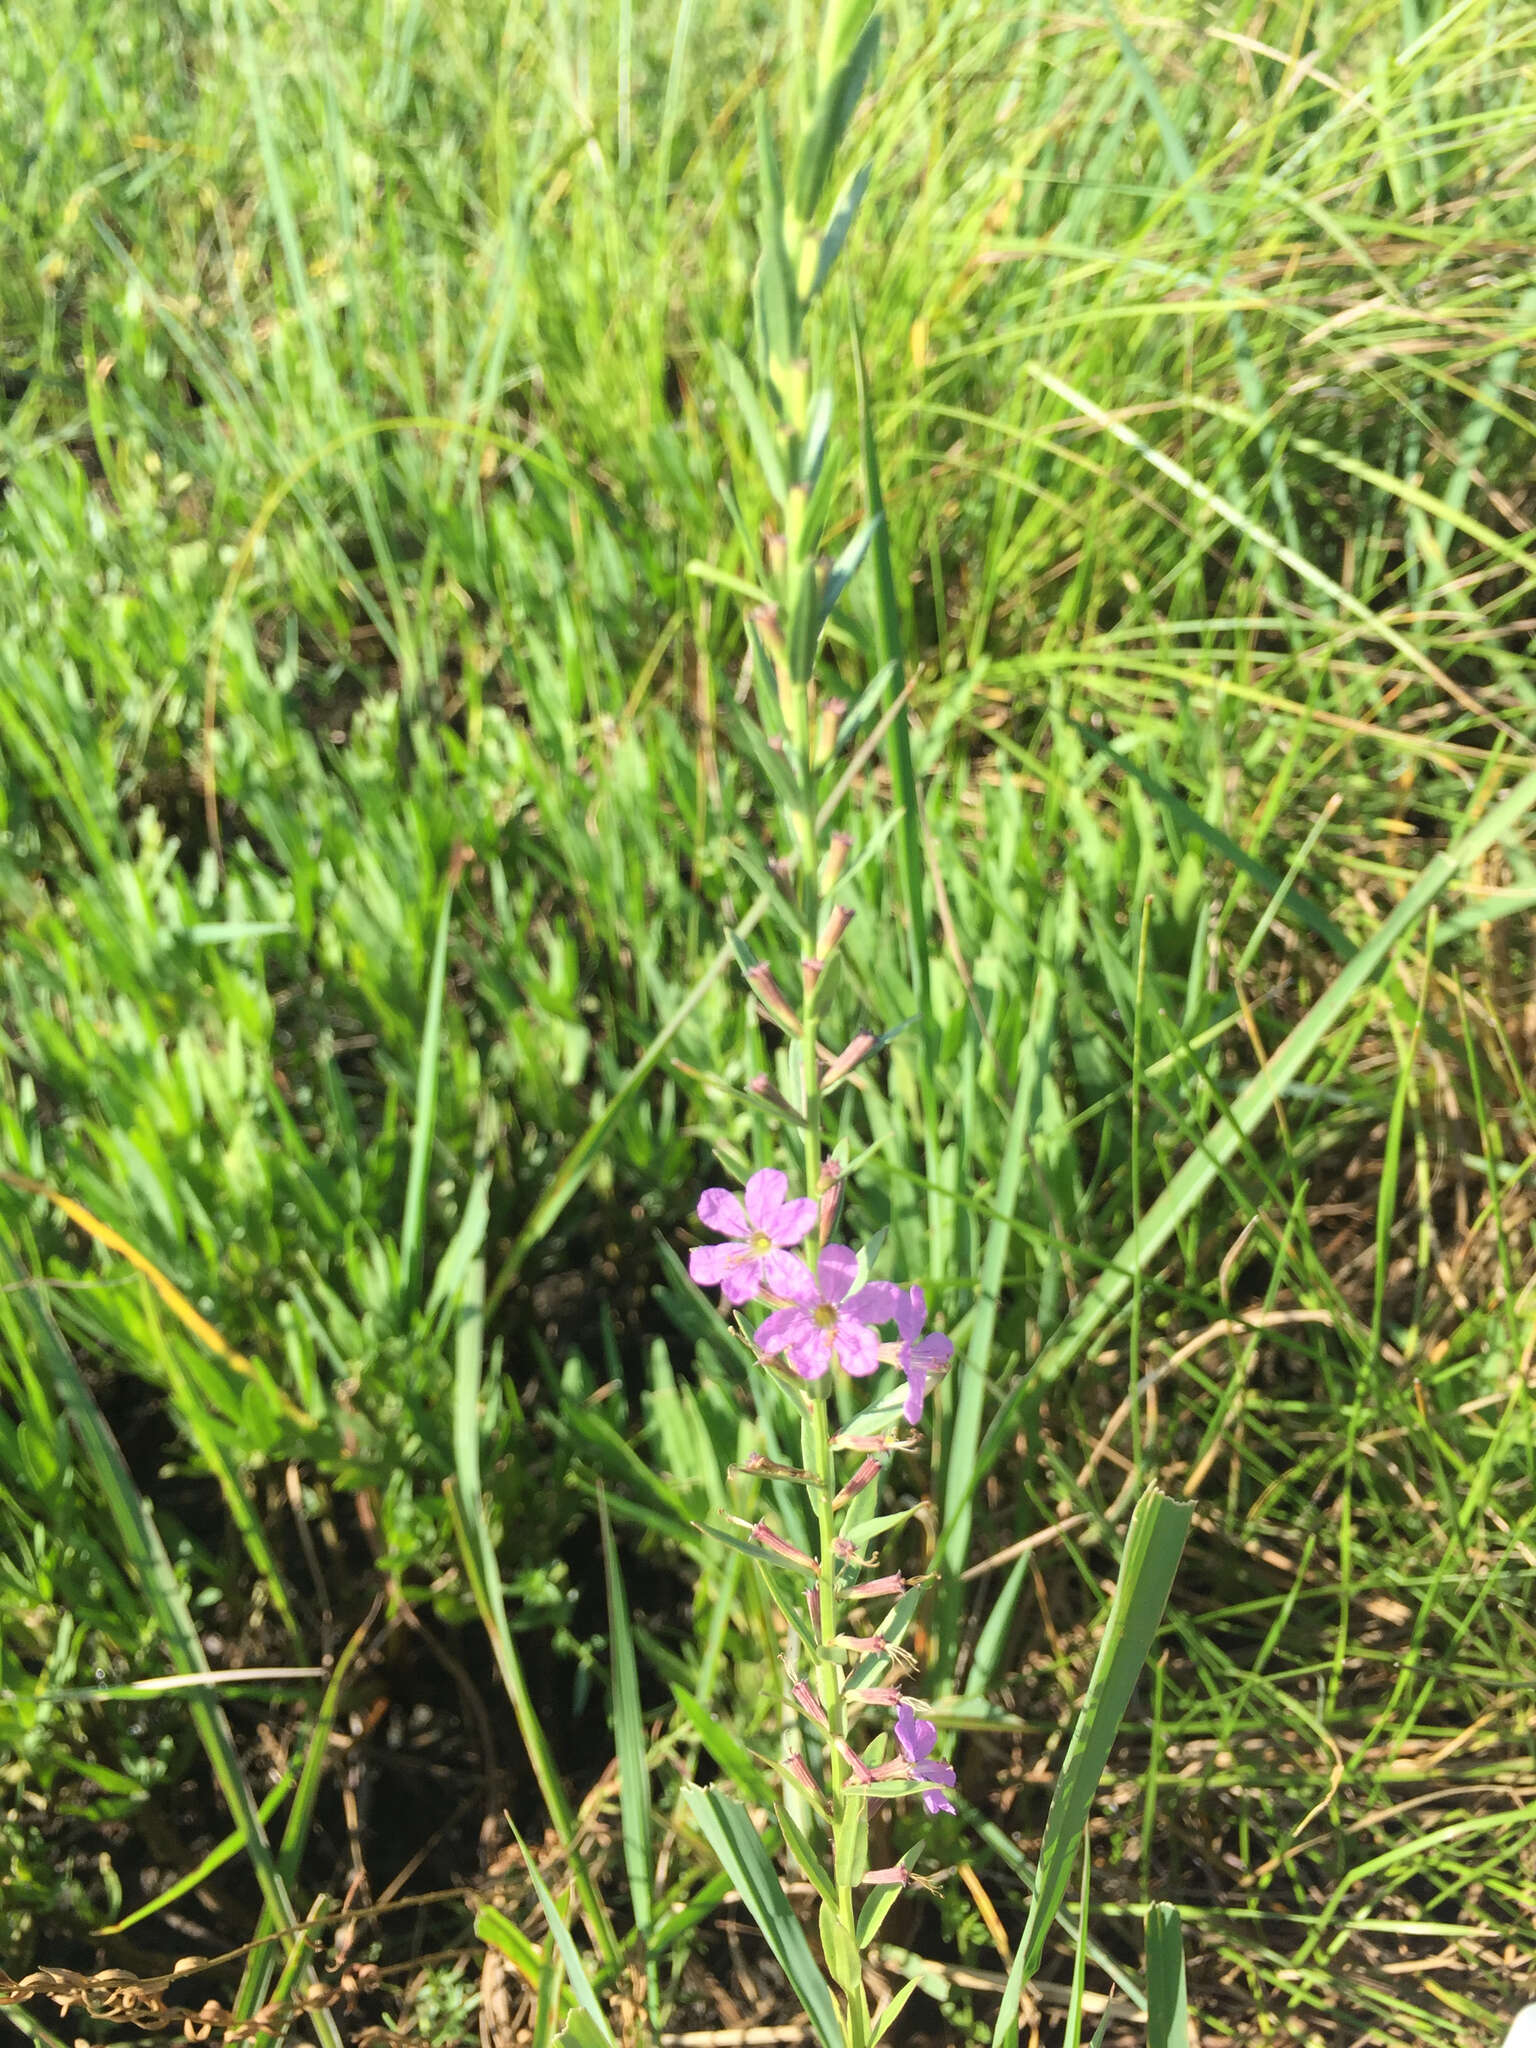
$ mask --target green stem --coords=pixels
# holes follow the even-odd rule
[[[834,1502],[837,1489],[829,1417],[831,1385],[809,1395],[809,1467],[816,1475],[815,1495],[819,1537],[818,1590],[819,1690],[828,1725],[827,1748],[834,1865],[846,1815],[847,1766],[842,1751],[847,1732],[845,1708],[833,1639],[838,1629]],[[801,1001],[806,1183],[808,1194],[818,1194],[821,1170],[820,1074],[817,1053],[817,990],[802,983]],[[815,816],[811,720],[805,716],[806,750],[803,759],[805,801],[799,819],[804,908],[809,948],[814,949],[820,922],[819,848]],[[845,1984],[847,2048],[867,2048],[870,2022],[860,1972]],[[836,1879],[836,1913],[855,1952],[857,1919],[852,1882],[838,1869]]]
[[[841,1749],[848,1729],[833,1640],[837,1630],[837,1602],[834,1509],[836,1482],[830,1439],[829,1400],[814,1392],[810,1397],[810,1469],[816,1473],[816,1501],[819,1529],[818,1589],[818,1634],[822,1652],[819,1662],[820,1693],[828,1724],[827,1750],[837,1918],[847,1932],[850,1950],[857,1951],[857,1917],[853,1885],[841,1866],[837,1851],[846,1817],[847,1766]],[[867,2048],[870,2022],[861,1972],[843,1986],[847,2002],[847,2048]]]

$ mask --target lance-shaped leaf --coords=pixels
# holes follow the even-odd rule
[[[880,17],[871,16],[848,54],[823,86],[796,161],[794,201],[797,218],[806,223],[814,218],[836,149],[847,131],[870,70],[879,41]]]
[[[870,167],[864,164],[849,178],[838,198],[827,226],[819,242],[815,269],[806,298],[807,305],[819,295],[844,244],[869,182]]]

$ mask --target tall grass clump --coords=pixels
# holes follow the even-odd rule
[[[0,20],[0,481],[0,2000],[32,2038],[120,2039],[149,2021],[224,2039],[646,2041],[758,2026],[838,2041],[1169,2039],[1493,2043],[1531,1988],[1532,1115],[1530,83],[1536,26],[1513,0],[1207,9],[830,9],[825,22],[722,7],[118,6],[23,0]]]

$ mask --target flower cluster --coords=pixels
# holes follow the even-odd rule
[[[768,1168],[751,1175],[740,1197],[724,1188],[707,1189],[697,1206],[700,1221],[723,1241],[692,1250],[688,1270],[697,1284],[720,1287],[724,1302],[738,1309],[758,1302],[770,1310],[751,1336],[762,1358],[780,1357],[805,1381],[821,1381],[835,1365],[858,1379],[870,1376],[882,1362],[896,1365],[908,1381],[903,1416],[909,1425],[919,1421],[926,1387],[953,1359],[953,1342],[941,1333],[927,1333],[924,1289],[872,1280],[858,1287],[858,1256],[844,1244],[826,1243],[811,1265],[797,1251],[822,1225],[823,1205],[811,1197],[789,1198],[787,1175]],[[932,1757],[938,1731],[895,1686],[882,1685],[855,1689],[849,1704],[895,1708],[896,1759],[870,1766],[839,1737],[835,1745],[857,1783],[901,1782],[907,1791],[919,1788],[928,1813],[955,1812],[945,1790],[955,1784],[954,1767]],[[834,1636],[834,1643],[881,1657],[898,1673],[913,1661],[881,1633],[869,1638]],[[814,1573],[815,1562],[758,1522],[749,1534],[766,1551]],[[899,1573],[845,1588],[844,1597],[857,1600],[904,1592],[907,1582]],[[803,1679],[790,1687],[801,1710],[825,1732],[828,1714]],[[879,1458],[869,1456],[834,1502],[845,1502],[879,1469]],[[785,1768],[803,1790],[821,1796],[804,1758],[792,1757]],[[843,1439],[845,1449],[885,1450],[888,1438]],[[821,1590],[806,1589],[813,1625],[821,1629]],[[868,1882],[908,1882],[901,1866],[895,1871],[869,1874]],[[858,1556],[851,1543],[838,1538],[832,1550],[847,1563]],[[881,1341],[880,1329],[892,1324],[896,1340]],[[810,1472],[788,1475],[811,1481]]]
[[[897,1365],[908,1381],[903,1413],[908,1425],[918,1422],[927,1385],[953,1358],[953,1342],[941,1333],[924,1333],[927,1312],[924,1289],[874,1281],[856,1288],[858,1256],[847,1246],[830,1242],[820,1252],[814,1270],[794,1250],[814,1229],[820,1208],[814,1197],[788,1198],[787,1176],[774,1168],[752,1174],[741,1198],[721,1187],[706,1190],[698,1206],[699,1221],[725,1241],[692,1250],[689,1273],[700,1286],[720,1286],[723,1300],[735,1308],[762,1301],[773,1309],[752,1335],[763,1356],[780,1355],[803,1380],[819,1380],[835,1365],[856,1378],[873,1375],[882,1359]],[[881,1344],[876,1331],[894,1323],[898,1341]]]

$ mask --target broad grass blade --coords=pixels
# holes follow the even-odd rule
[[[1354,998],[1378,978],[1396,948],[1445,889],[1491,846],[1516,843],[1519,824],[1536,803],[1536,773],[1528,773],[1451,848],[1431,858],[1421,875],[1262,1068],[1239,1092],[1222,1116],[1141,1219],[1136,1235],[1125,1243],[1042,1354],[1032,1374],[1021,1380],[1002,1404],[988,1429],[966,1499],[1009,1442],[1020,1409],[1058,1378],[1111,1321],[1131,1291],[1136,1261],[1150,1265],[1231,1160],[1322,1050]],[[958,1509],[946,1502],[950,1518]]]
[[[1151,1907],[1146,1929],[1148,2010],[1146,2048],[1189,2048],[1190,2040],[1180,1916],[1175,1908],[1164,1903]]]
[[[1177,1503],[1153,1487],[1142,1497],[1132,1518],[1116,1588],[1083,1707],[1076,1724],[1049,1808],[1036,1886],[1025,1931],[1011,1969],[993,2039],[993,2048],[1015,2048],[1020,1990],[1039,1966],[1048,1930],[1064,1898],[1102,1772],[1161,1619],[1194,1510],[1193,1504]]]

